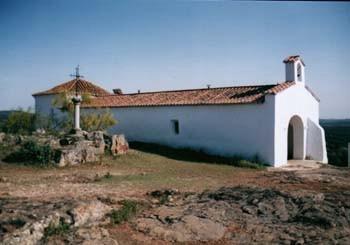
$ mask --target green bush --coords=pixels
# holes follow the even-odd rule
[[[4,223],[7,224],[8,224],[15,227],[17,229],[23,227],[26,223],[25,221],[19,218],[14,218],[16,219],[12,219]]]
[[[30,107],[27,111],[22,110],[24,109],[19,109],[10,113],[8,117],[2,124],[2,131],[7,132],[5,133],[20,134],[28,134],[32,133],[35,129],[35,114],[31,112],[31,111]]]
[[[45,241],[50,237],[56,235],[64,235],[70,231],[70,226],[67,222],[66,224],[63,218],[60,218],[59,223],[56,225],[51,223],[49,226],[44,229],[44,233],[43,240]]]
[[[52,164],[53,162],[57,162],[59,159],[59,153],[58,151],[53,149],[48,145],[42,145],[33,140],[29,140],[29,141],[24,142],[18,150],[12,153],[5,158],[4,161],[11,162],[16,162],[21,163],[19,162],[34,164],[32,165],[44,166],[48,166]]]
[[[137,210],[137,206],[138,206],[136,202],[131,200],[124,200],[122,201],[121,202],[122,206],[121,208],[117,210],[113,210],[109,215],[111,219],[112,224],[120,224],[125,221],[127,221],[133,217],[136,214]]]

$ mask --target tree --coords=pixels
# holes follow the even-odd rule
[[[28,134],[32,133],[35,129],[35,114],[33,113],[31,108],[29,108],[25,111],[21,108],[18,109],[10,113],[8,117],[3,126],[3,131],[8,132],[6,133],[21,134]]]
[[[56,95],[52,101],[52,105],[58,109],[62,112],[74,113],[74,105],[72,101],[72,94],[67,92],[63,92],[57,95]],[[88,93],[84,93],[80,96],[82,96],[82,101],[87,104],[91,102],[91,95]]]
[[[86,112],[81,113],[80,117],[81,121],[81,126],[83,130],[89,131],[106,130],[117,123],[117,119],[114,119],[113,114],[108,110],[104,110],[96,109],[96,112]],[[70,130],[72,126],[74,115],[74,105],[72,101],[72,95],[66,92],[59,94],[52,100],[52,105],[58,109],[66,115],[60,122],[61,128],[65,130]],[[82,99],[83,103],[87,104],[91,102],[92,96],[88,93],[82,94]]]

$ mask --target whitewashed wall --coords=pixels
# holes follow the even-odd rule
[[[323,145],[319,146],[322,148],[323,155],[322,157],[314,155],[313,158],[322,158],[323,162],[327,162],[325,141],[323,132],[315,132],[318,130],[324,131],[319,125],[319,102],[312,96],[303,83],[297,82],[297,84],[283,91],[275,96],[275,112],[276,110],[275,119],[275,144],[276,148],[275,153],[275,160],[276,166],[287,164],[287,155],[288,153],[287,148],[288,126],[291,118],[296,115],[302,119],[304,129],[303,138],[303,158],[304,160],[307,154],[307,149],[312,149],[314,146],[306,144],[314,144],[316,141]],[[322,142],[311,140],[307,140],[307,137],[312,137],[317,134],[321,134]],[[311,120],[317,127],[313,128],[313,132],[308,133],[308,120]]]
[[[308,119],[307,122],[307,141],[306,156],[318,161],[325,163],[329,162],[328,161],[326,148],[325,135],[323,128],[318,124],[317,124],[313,121]]]
[[[292,63],[286,63],[285,65],[285,69],[286,81],[292,81],[305,82],[305,68],[301,61],[299,59],[299,61]],[[297,74],[297,67],[300,63],[301,67],[301,81],[299,81]]]
[[[126,108],[110,108],[118,121],[117,125],[111,129],[111,133],[124,133],[129,141],[139,141],[157,143],[177,147],[188,147],[210,153],[228,156],[238,154],[249,158],[257,154],[262,160],[274,166],[280,166],[287,163],[288,126],[291,118],[296,115],[301,118],[304,129],[302,143],[303,141],[302,160],[307,156],[322,162],[327,162],[327,157],[324,133],[318,123],[319,119],[319,103],[305,88],[302,82],[297,84],[276,95],[268,95],[263,104],[225,105],[195,106],[134,107]],[[50,115],[52,110],[58,115],[60,111],[52,107],[53,95],[35,96],[36,112],[43,115]],[[179,120],[180,134],[175,134],[171,120]],[[85,111],[93,111],[96,109],[81,109]]]
[[[240,154],[246,157],[251,157],[257,154],[264,161],[274,165],[274,96],[269,96],[263,104],[229,105],[193,106],[151,107],[119,108],[110,108],[119,123],[115,127],[111,129],[111,133],[123,133],[129,141],[139,141],[157,143],[167,145],[174,147],[188,147],[210,153],[229,156],[231,155]],[[180,134],[176,135],[172,127],[171,120],[178,120],[180,125]],[[83,109],[91,111],[92,109]]]
[[[34,97],[35,101],[35,112],[38,114],[45,116],[49,116],[53,113],[56,115],[61,115],[62,113],[61,111],[56,108],[55,109],[52,105],[52,100],[54,99],[55,95],[39,95],[41,96],[36,96]]]

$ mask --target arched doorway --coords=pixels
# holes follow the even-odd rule
[[[300,117],[295,115],[290,120],[288,127],[288,133],[287,137],[288,137],[287,143],[288,147],[287,149],[288,155],[287,154],[288,159],[303,159],[304,157],[304,128],[302,120]]]

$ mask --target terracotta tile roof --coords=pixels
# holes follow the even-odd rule
[[[286,89],[295,84],[293,81],[288,81],[280,84],[268,85],[241,86],[233,87],[227,87],[203,89],[181,90],[169,91],[151,92],[128,94],[112,95],[94,98],[89,104],[81,105],[86,108],[105,107],[136,107],[159,106],[173,106],[196,105],[234,104],[240,104],[259,103],[263,102],[265,95],[272,94],[276,94]]]
[[[112,94],[102,88],[88,81],[80,79],[73,79],[73,80],[63,83],[48,90],[41,92],[39,92],[32,95],[34,96],[47,95],[52,94],[56,94],[64,92],[74,92],[76,88],[77,87],[80,92],[85,93],[89,93],[95,96],[103,96]]]
[[[304,66],[305,66],[305,64],[303,60],[301,59],[299,55],[295,55],[293,56],[289,56],[283,60],[284,63],[288,63],[295,62],[299,60],[301,61]]]

